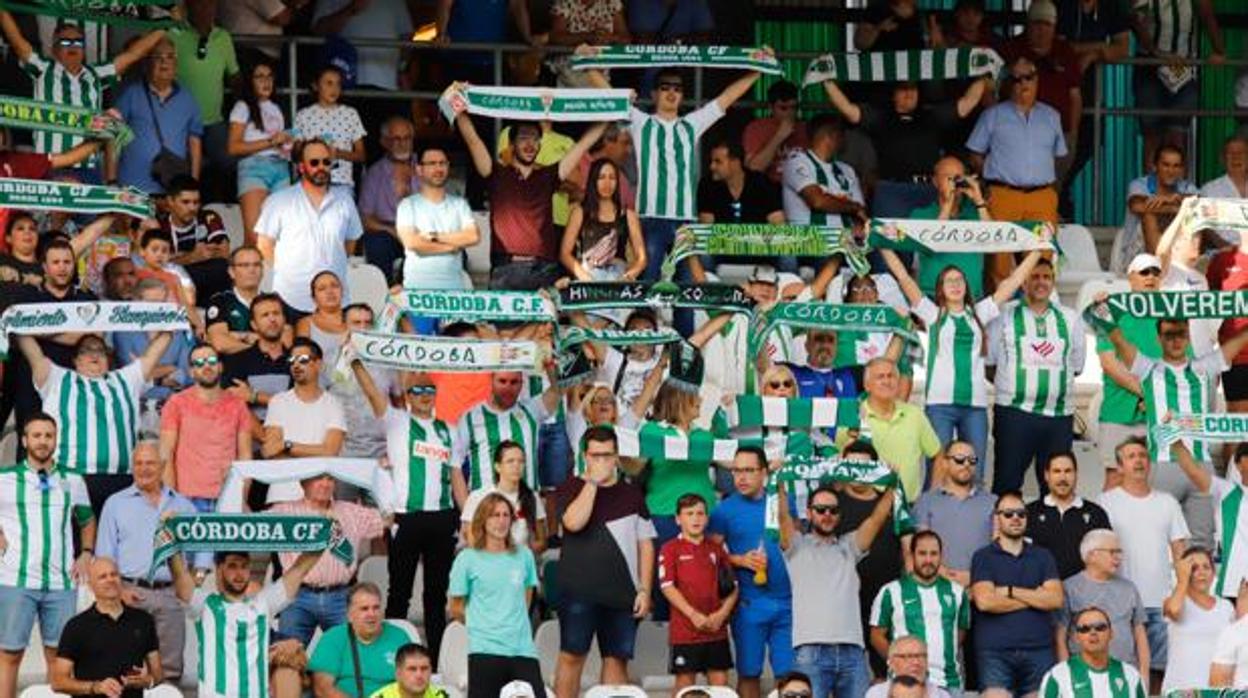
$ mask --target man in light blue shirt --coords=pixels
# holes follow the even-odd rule
[[[149,194],[163,194],[167,182],[157,182],[152,173],[153,160],[165,149],[186,160],[192,177],[199,178],[202,152],[203,125],[198,104],[190,92],[175,82],[177,65],[175,49],[169,39],[161,39],[149,57],[148,75],[145,80],[136,81],[121,91],[114,106],[134,132],[135,139],[122,150],[117,167],[117,179],[120,184],[137,187]]]
[[[152,613],[156,623],[161,661],[165,678],[175,682],[182,672],[185,629],[184,611],[175,594],[169,569],[163,565],[149,578],[154,547],[154,537],[164,512],[171,511],[181,514],[197,514],[191,501],[164,485],[161,480],[162,467],[157,442],[149,440],[140,442],[134,447],[132,465],[133,485],[109,497],[103,506],[96,539],[96,556],[115,559],[124,584],[122,599],[126,604]],[[211,569],[211,554],[201,553],[193,558],[196,569]]]
[[[399,238],[406,250],[403,278],[405,288],[434,289],[465,289],[462,250],[478,243],[480,235],[468,203],[464,198],[448,192],[446,186],[449,173],[449,160],[444,149],[429,147],[419,154],[420,190],[401,201],[396,212],[395,225]]]

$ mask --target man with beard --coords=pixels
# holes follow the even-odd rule
[[[964,586],[970,585],[970,566],[974,552],[990,542],[993,530],[992,518],[995,496],[981,488],[975,480],[977,461],[973,446],[966,441],[950,441],[941,459],[945,476],[936,481],[933,487],[921,495],[914,505],[914,523],[919,529],[933,531],[941,535],[945,566],[941,573]]]
[[[0,548],[5,551],[0,564],[0,692],[8,696],[17,696],[18,668],[29,644],[32,624],[39,619],[45,659],[50,667],[55,661],[56,649],[64,623],[74,614],[77,594],[71,580],[83,580],[92,557],[96,527],[82,477],[67,471],[57,453],[57,420],[49,414],[36,412],[22,426],[22,444],[27,457],[14,466],[0,470],[0,486],[7,494],[0,502]],[[80,527],[82,553],[73,563],[73,525]]]
[[[525,482],[533,491],[539,488],[537,473],[538,433],[540,425],[558,408],[559,394],[554,380],[550,380],[550,387],[538,397],[520,401],[520,395],[524,388],[525,377],[521,372],[493,372],[490,397],[468,410],[460,419],[458,425],[460,440],[468,453],[468,491],[491,487],[494,483],[493,458],[496,449],[502,441],[511,440],[523,445],[525,452]]]
[[[977,612],[973,629],[973,642],[981,689],[987,698],[998,698],[1004,695],[1026,696],[1035,694],[1045,671],[1054,664],[1053,636],[1050,614],[1063,606],[1063,592],[1055,561],[1050,553],[1025,539],[1027,512],[1020,492],[1001,493],[995,508],[997,539],[974,554],[971,567],[971,595]]]
[[[300,143],[292,154],[301,175],[299,184],[271,193],[264,203],[255,226],[256,243],[266,262],[273,267],[273,289],[287,305],[293,320],[312,312],[314,305],[311,295],[311,277],[324,270],[333,271],[339,279],[347,279],[347,256],[353,249],[354,243],[364,232],[349,186],[330,185],[331,149],[322,139],[311,139]]]
[[[543,135],[539,122],[519,121],[511,125],[510,153],[496,164],[466,110],[456,114],[455,122],[470,152],[476,172],[487,181],[491,227],[491,260],[490,289],[533,290],[553,285],[564,272],[559,260],[560,233],[555,230],[552,198],[606,128],[606,123],[599,123],[588,129],[570,150],[553,167],[540,167],[536,162]]]
[[[942,575],[942,539],[934,531],[919,531],[909,542],[913,571],[882,587],[872,605],[870,620],[870,641],[873,649],[888,660],[891,669],[898,657],[892,644],[901,637],[917,637],[923,641],[926,651],[925,668],[930,674],[925,678],[943,688],[960,692],[964,687],[959,665],[959,652],[970,624],[970,602],[964,586]]]
[[[993,491],[999,492],[1021,488],[1032,460],[1042,494],[1045,490],[1043,470],[1052,454],[1069,451],[1073,440],[1074,382],[1085,362],[1085,332],[1079,313],[1060,304],[1054,297],[1055,272],[1050,260],[1040,259],[1023,282],[1023,299],[1009,301],[1002,306],[1000,315],[988,328],[988,363],[995,366],[995,401],[993,427],[995,441]]]
[[[339,455],[346,429],[345,417],[340,402],[320,386],[319,376],[322,369],[323,353],[317,342],[302,337],[294,339],[288,359],[292,388],[274,396],[269,403],[264,425],[264,437],[260,447],[263,458],[333,457]]]
[[[425,147],[418,156],[420,185],[419,191],[405,198],[399,203],[395,216],[396,231],[406,251],[403,269],[403,285],[408,288],[435,289],[464,289],[462,250],[478,243],[480,235],[469,205],[463,197],[449,193],[446,188],[450,164],[446,151],[437,147]],[[437,326],[430,318],[414,324],[418,333],[431,333]]]
[[[252,428],[253,442],[264,437],[259,423],[265,419],[270,398],[290,387],[290,377],[286,338],[292,334],[283,312],[283,302],[275,293],[260,293],[251,301],[249,327],[256,337],[255,343],[240,352],[225,355],[223,383],[228,391],[243,399],[249,405],[254,418]]]
[[[136,445],[132,461],[133,485],[115,494],[106,501],[99,520],[96,548],[99,557],[114,560],[123,586],[120,598],[128,605],[150,613],[155,621],[160,647],[160,663],[165,679],[176,682],[182,673],[185,632],[184,611],[176,597],[168,570],[162,567],[149,576],[156,532],[163,512],[172,511],[182,514],[195,514],[196,508],[192,501],[174,491],[161,481],[161,463],[159,445],[154,441],[141,441]],[[202,553],[195,556],[195,567],[206,571],[211,565],[211,558]]]
[[[1044,481],[1048,493],[1027,505],[1028,513],[1027,537],[1036,544],[1049,550],[1055,558],[1061,576],[1064,580],[1084,569],[1084,561],[1079,548],[1085,536],[1090,530],[1111,528],[1107,513],[1097,503],[1082,499],[1077,493],[1078,466],[1074,453],[1062,452],[1050,456],[1044,470]]]
[[[302,693],[302,678],[291,655],[303,655],[297,640],[289,639],[270,644],[271,624],[267,617],[282,610],[296,597],[303,579],[325,551],[303,552],[293,564],[285,568],[281,579],[267,584],[256,595],[246,595],[251,579],[250,557],[244,552],[221,551],[214,554],[216,573],[215,592],[198,587],[182,556],[176,554],[168,561],[178,598],[188,605],[186,613],[194,621],[201,651],[198,695],[207,698],[296,698]]]
[[[230,244],[224,222],[215,211],[202,209],[201,182],[189,176],[173,177],[169,184],[166,199],[166,210],[156,216],[160,227],[169,237],[172,243],[171,262],[182,266],[192,279],[201,303],[228,287],[227,267]]]
[[[138,282],[136,265],[129,256],[111,258],[105,265],[102,271],[104,286],[103,292],[105,300],[116,301],[132,300]]]
[[[263,257],[257,248],[243,245],[230,254],[228,272],[233,287],[216,293],[209,299],[206,311],[206,339],[220,354],[233,355],[252,347],[260,339],[251,326],[251,304],[258,295],[263,273]]]
[[[218,352],[211,345],[199,344],[190,351],[189,370],[194,384],[171,397],[166,403],[161,414],[160,453],[164,465],[163,481],[182,495],[191,499],[200,512],[214,511],[217,497],[232,462],[252,458],[251,415],[244,400],[220,387],[223,368]]]

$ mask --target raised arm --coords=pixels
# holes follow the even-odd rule
[[[862,110],[860,106],[849,99],[834,81],[830,79],[823,82],[823,87],[830,101],[837,110],[852,124],[860,124],[862,117]]]
[[[749,91],[762,74],[756,71],[751,71],[729,85],[717,96],[716,101],[722,110],[727,111],[732,105]],[[766,50],[770,53],[770,48]]]
[[[1176,575],[1176,584],[1169,596],[1164,600],[1162,608],[1164,616],[1169,620],[1176,622],[1180,621],[1190,585],[1192,566],[1192,558],[1179,558],[1174,563]]]
[[[113,64],[117,74],[124,74],[129,67],[143,59],[166,35],[163,29],[149,32],[136,41],[126,50],[121,53],[114,59]]]
[[[38,389],[46,383],[51,369],[51,362],[44,354],[36,339],[28,335],[16,335],[15,339],[19,348],[32,368],[33,385]]]
[[[1246,328],[1238,334],[1222,343],[1220,349],[1225,361],[1228,365],[1232,363],[1237,355],[1246,347],[1248,347],[1248,328]]]
[[[828,288],[838,275],[842,262],[841,256],[837,255],[830,256],[811,282],[809,288],[812,301],[822,301],[826,296]]]
[[[297,596],[303,579],[316,563],[325,551],[305,551],[299,555],[294,564],[284,572],[279,582],[284,585],[287,597],[293,599]]]
[[[455,116],[455,124],[461,135],[470,153],[475,169],[481,177],[487,178],[491,175],[494,164],[493,158],[485,144],[477,132],[470,116],[465,110]],[[561,163],[561,178],[564,176]]]
[[[375,417],[380,418],[386,413],[390,403],[377,387],[370,374],[360,359],[356,358],[351,361],[351,367],[363,394],[367,399],[373,411]]]
[[[896,486],[887,489],[882,496],[878,499],[872,512],[854,532],[857,547],[862,551],[868,551],[876,537],[890,518],[894,499],[896,495]]]
[[[171,572],[175,594],[182,603],[189,603],[196,587],[194,577],[188,569],[183,555],[175,554],[169,558],[168,563]]]
[[[0,11],[0,27],[9,46],[13,51],[19,62],[24,63],[34,52],[33,47],[22,34],[13,17],[8,11]]]
[[[908,302],[913,307],[925,298],[920,287],[902,261],[893,250],[882,247],[879,251],[890,272],[897,282]]]
[[[783,481],[777,483],[779,503],[778,507],[779,529],[779,545],[782,550],[787,551],[798,532],[797,525],[789,511],[787,491]],[[774,472],[776,465],[768,470]]]
[[[959,118],[964,118],[971,114],[981,101],[990,81],[990,77],[984,76],[970,84],[966,90],[956,103],[956,112]]]
[[[92,247],[100,237],[111,229],[115,220],[115,216],[111,214],[106,214],[95,219],[70,240],[70,244],[73,249],[75,257],[79,257]]]
[[[1039,250],[1032,250],[1007,278],[1000,283],[992,296],[995,303],[999,306],[1011,299],[1042,257],[1043,252]]]
[[[67,151],[48,155],[49,161],[54,169],[62,169],[72,167],[82,162],[99,150],[104,142],[97,140],[89,140],[83,142]]]
[[[570,174],[577,170],[582,159],[589,150],[599,139],[607,128],[607,122],[598,122],[589,128],[566,154],[560,160],[558,166],[559,180],[566,180]]]
[[[150,380],[153,372],[159,363],[161,357],[172,341],[172,333],[168,331],[162,331],[156,333],[138,359],[142,369],[142,373],[145,380]]]
[[[1170,448],[1171,452],[1183,472],[1188,478],[1198,493],[1206,494],[1210,492],[1212,484],[1212,474],[1197,463],[1187,446],[1181,439],[1175,441]]]

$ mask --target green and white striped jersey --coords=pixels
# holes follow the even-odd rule
[[[674,120],[665,120],[635,108],[630,109],[630,131],[638,163],[637,214],[642,217],[691,221],[696,219],[696,197],[700,160],[697,149],[698,139],[726,113],[714,99],[700,108]]]
[[[1040,684],[1039,698],[1146,698],[1147,692],[1139,673],[1134,667],[1109,657],[1109,663],[1105,670],[1097,670],[1088,665],[1081,657],[1075,656],[1066,661],[1058,663],[1045,674]]]
[[[257,595],[237,601],[230,601],[220,593],[210,593],[202,589],[196,590],[187,609],[188,616],[193,620],[198,643],[198,695],[204,698],[268,698],[270,616],[280,612],[289,602],[283,582],[267,584]]]
[[[870,625],[886,629],[890,642],[898,637],[916,636],[924,640],[927,646],[930,680],[945,688],[960,689],[963,685],[958,657],[959,651],[958,632],[968,629],[970,624],[970,611],[969,598],[963,586],[940,576],[930,584],[924,584],[909,573],[881,588],[873,601],[869,621]]]
[[[52,364],[45,383],[38,387],[44,410],[54,417],[58,425],[58,446],[55,460],[72,472],[83,474],[124,474],[129,472],[132,450],[137,438],[139,400],[145,381],[140,363],[135,361],[100,378],[86,378],[77,372]]]
[[[1233,599],[1238,597],[1240,582],[1248,577],[1248,522],[1245,518],[1248,513],[1248,507],[1245,507],[1245,485],[1233,483],[1215,478],[1214,494],[1221,492],[1221,496],[1215,499],[1215,513],[1221,557],[1213,590],[1214,595]]]
[[[495,449],[504,440],[516,441],[524,448],[526,460],[525,481],[535,492],[539,487],[537,475],[537,445],[539,426],[549,415],[541,400],[527,400],[519,402],[509,410],[499,411],[492,407],[488,399],[464,413],[460,418],[458,425],[460,442],[466,450],[469,463],[468,487],[470,491],[492,486],[494,482],[493,459]]]
[[[76,76],[71,74],[58,62],[32,53],[22,66],[33,82],[33,100],[55,104],[87,108],[96,112],[103,111],[104,91],[117,81],[116,69],[111,61],[93,64],[85,64]],[[59,133],[37,131],[34,135],[35,153],[52,154],[66,152],[84,141],[82,137]],[[96,164],[97,156],[93,156],[88,162],[92,167]]]
[[[1002,307],[999,317],[989,327],[989,363],[996,363],[995,400],[997,405],[1012,407],[1031,414],[1050,417],[1064,417],[1073,414],[1073,392],[1075,375],[1082,369],[1086,352],[1083,323],[1077,312],[1051,301],[1043,314],[1037,315],[1023,301],[1010,301]]]
[[[1197,56],[1195,0],[1135,0],[1134,5],[1135,12],[1145,14],[1151,36],[1158,51],[1185,57]]]
[[[81,477],[58,467],[46,472],[46,477],[23,461],[15,465],[0,470],[0,530],[4,534],[7,545],[0,564],[0,586],[47,591],[67,590],[74,587],[70,575],[73,559],[72,517],[80,524],[86,523],[92,516],[87,490]]]
[[[463,460],[464,452],[457,433],[440,419],[418,419],[405,410],[389,407],[384,416],[387,444],[387,454],[395,486],[396,498],[393,510],[398,513],[423,512],[448,510],[454,507],[451,485],[451,469],[459,467]]]
[[[811,150],[792,151],[782,166],[782,202],[787,223],[794,224],[828,225],[835,227],[849,227],[852,223],[847,216],[810,210],[800,192],[813,184],[828,194],[850,199],[859,203],[865,203],[860,182],[853,168],[844,162],[820,160]]]
[[[1219,347],[1200,357],[1175,365],[1162,360],[1151,359],[1138,353],[1129,371],[1139,379],[1144,395],[1146,422],[1151,427],[1160,423],[1169,414],[1202,414],[1212,411],[1212,390],[1219,375],[1229,368]],[[1210,451],[1202,440],[1184,439],[1196,461],[1210,460]],[[1150,458],[1156,461],[1170,461],[1170,455],[1159,453],[1153,440],[1149,439]]]
[[[926,324],[929,342],[927,353],[925,395],[927,404],[987,407],[984,334],[983,329],[999,316],[1000,310],[993,298],[989,297],[980,300],[974,307],[975,318],[965,311],[954,313],[942,311],[931,299],[924,298],[912,308],[912,313]]]

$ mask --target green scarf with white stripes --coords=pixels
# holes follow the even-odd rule
[[[180,552],[206,552],[227,551],[250,552],[303,552],[329,549],[332,555],[344,564],[350,564],[355,556],[353,546],[339,523],[326,516],[300,515],[211,513],[174,516],[164,521],[155,533],[152,563],[149,578],[170,558]]]
[[[85,108],[37,101],[6,95],[0,95],[0,125],[25,130],[61,133],[90,139],[105,140],[111,143],[111,154],[114,159],[134,138],[134,133],[121,118],[109,112],[97,113]]]
[[[899,535],[911,532],[915,529],[897,473],[887,464],[881,461],[850,460],[835,456],[831,457],[812,456],[807,458],[797,457],[787,458],[784,464],[769,477],[766,490],[767,496],[765,507],[765,532],[775,540],[779,537],[779,513],[780,501],[778,483],[803,481],[821,484],[831,482],[865,484],[880,488],[893,488],[895,492],[893,507],[893,519],[894,531]]]
[[[668,66],[737,69],[749,70],[771,75],[782,75],[783,71],[775,55],[769,49],[744,47],[683,45],[672,44],[668,45],[616,45],[591,47],[590,52],[573,54],[570,63],[574,70],[633,68],[648,68]]]
[[[1107,334],[1117,327],[1122,317],[1128,315],[1143,319],[1166,320],[1199,319],[1203,318],[1226,319],[1248,316],[1248,290],[1226,291],[1159,291],[1120,293],[1110,295],[1106,300],[1092,303],[1084,310],[1083,319],[1100,334]]]
[[[1203,414],[1171,415],[1169,420],[1151,427],[1149,435],[1161,460],[1169,460],[1168,454],[1170,446],[1181,440],[1191,440],[1212,443],[1239,443],[1248,439],[1248,414],[1232,413],[1209,413]]]
[[[990,48],[957,48],[884,52],[826,54],[813,60],[808,67],[802,84],[807,86],[831,80],[850,82],[926,81],[969,78],[983,76],[996,77],[1004,63],[1000,56]]]
[[[672,249],[662,264],[662,278],[669,280],[673,277],[677,262],[694,255],[765,257],[829,257],[840,254],[854,273],[860,275],[867,273],[870,268],[863,250],[857,246],[848,230],[823,226],[738,224],[690,224],[679,229]]]
[[[169,7],[175,4],[174,0],[131,0],[102,2],[98,0],[0,0],[0,10],[11,12],[62,18],[80,23],[87,22],[131,28],[143,31],[170,28],[178,23],[171,18],[159,19],[142,19],[137,17],[141,6],[154,7]]]

